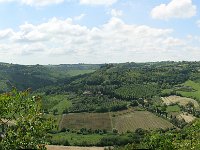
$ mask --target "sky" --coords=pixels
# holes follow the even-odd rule
[[[90,63],[94,64],[99,63],[145,62],[166,61],[200,61],[200,0],[0,0],[0,62],[23,64],[61,64]]]

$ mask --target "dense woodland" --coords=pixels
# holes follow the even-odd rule
[[[113,101],[113,105],[117,104],[122,106],[118,109],[124,108],[124,104],[129,103],[135,100],[142,99],[150,99],[156,96],[160,96],[178,94],[173,88],[178,85],[182,84],[188,80],[198,81],[200,77],[198,75],[200,74],[199,69],[200,62],[161,62],[159,63],[139,63],[111,64],[105,64],[101,66],[98,70],[93,73],[81,76],[75,79],[73,78],[66,84],[60,83],[59,85],[46,87],[47,88],[40,88],[37,92],[43,93],[44,95],[55,94],[61,94],[66,93],[74,96],[71,96],[72,102],[74,104],[70,110],[73,112],[90,111],[95,111],[99,110],[98,102],[101,103],[103,108],[101,109],[110,111],[110,107],[109,110],[106,105],[110,105],[109,101]],[[166,89],[173,89],[169,93],[161,92]],[[102,105],[106,104],[105,107]],[[79,107],[79,105],[83,107]]]
[[[48,132],[49,137],[46,142],[52,144],[91,146],[111,146],[116,145],[116,149],[135,149],[139,148],[162,149],[192,149],[190,148],[198,149],[200,145],[199,131],[200,127],[199,122],[200,112],[199,108],[195,108],[193,104],[189,103],[185,106],[181,106],[176,103],[169,106],[161,102],[161,97],[173,95],[192,98],[199,103],[200,99],[199,91],[200,87],[200,62],[166,62],[144,63],[131,63],[113,64],[91,65],[84,64],[70,65],[54,65],[40,66],[42,65],[28,66],[0,63],[0,86],[1,94],[11,90],[13,86],[20,90],[32,89],[30,96],[37,95],[41,100],[41,107],[39,111],[44,114],[44,118],[50,117],[58,119],[62,114],[75,113],[81,113],[85,112],[96,113],[114,112],[131,109],[151,112],[157,116],[166,119],[176,127],[168,129],[160,129],[151,131],[140,129],[121,134],[115,128],[111,131],[83,129],[78,130],[68,129],[60,129],[58,124],[55,120]],[[91,144],[82,140],[82,143],[70,142],[66,139],[61,137],[69,135],[77,136],[75,135],[88,135],[92,138],[97,137],[100,139]],[[185,112],[196,117],[195,121],[189,123],[176,117],[171,109],[176,109],[177,112]],[[6,119],[9,114],[9,109],[7,114],[3,114],[0,119]],[[0,139],[5,142],[5,138]],[[42,141],[42,144],[46,143]],[[0,106],[5,107],[4,105]]]

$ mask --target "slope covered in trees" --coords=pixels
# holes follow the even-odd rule
[[[113,64],[105,64],[101,66],[98,70],[93,73],[81,76],[77,76],[74,78],[72,78],[63,84],[57,86],[53,86],[39,89],[38,91],[47,95],[51,94],[60,93],[60,94],[65,93],[72,95],[71,99],[73,103],[72,108],[76,110],[76,112],[89,111],[90,106],[96,106],[90,109],[96,111],[97,107],[99,107],[97,103],[99,102],[103,104],[110,99],[112,101],[116,101],[120,105],[121,105],[120,101],[132,102],[133,100],[146,99],[150,99],[156,96],[161,96],[173,94],[179,94],[176,91],[183,89],[183,88],[176,89],[182,86],[182,84],[189,80],[198,81],[200,77],[198,77],[200,65],[200,62],[158,62],[156,63],[135,63]],[[111,110],[106,107],[102,106],[101,110]],[[166,91],[167,89],[170,93],[161,92]]]
[[[69,80],[70,77],[77,75],[88,73],[90,73],[94,71],[100,67],[100,65],[88,65],[84,64],[70,65],[44,65],[46,66],[38,65],[21,65],[4,63],[0,63],[0,92],[2,92],[9,91],[12,87],[12,86],[16,87],[21,90],[26,90],[24,89],[30,88],[33,90],[50,85],[54,85]]]

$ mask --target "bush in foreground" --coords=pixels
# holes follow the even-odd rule
[[[2,131],[2,135],[3,137],[0,142],[1,148],[2,149],[8,150],[13,149],[11,150],[20,149],[46,149],[45,146],[47,138],[47,131],[51,129],[51,121],[44,118],[41,109],[41,102],[40,97],[35,96],[31,97],[29,90],[22,92],[20,92],[15,89],[14,90],[8,93],[2,94],[0,96],[0,119]]]

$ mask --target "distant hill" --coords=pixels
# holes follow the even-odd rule
[[[0,63],[0,92],[4,92],[9,90],[12,86],[16,87],[21,90],[25,89],[30,88],[34,90],[43,87],[60,83],[68,79],[73,76],[94,72],[96,70],[100,68],[100,65],[94,65],[80,64],[76,64],[48,65],[23,65],[4,63]]]
[[[181,84],[185,82],[190,79],[191,80],[200,80],[200,62],[156,62],[154,63],[133,63],[111,64],[107,64],[103,65],[96,71],[92,73],[85,76],[81,76],[75,80],[66,85],[58,86],[58,91],[71,91],[75,92],[80,91],[84,92],[85,91],[89,91],[93,93],[97,93],[100,92],[106,95],[110,95],[112,97],[118,97],[124,99],[145,98],[150,97],[157,94],[163,89],[169,89],[176,85]]]

